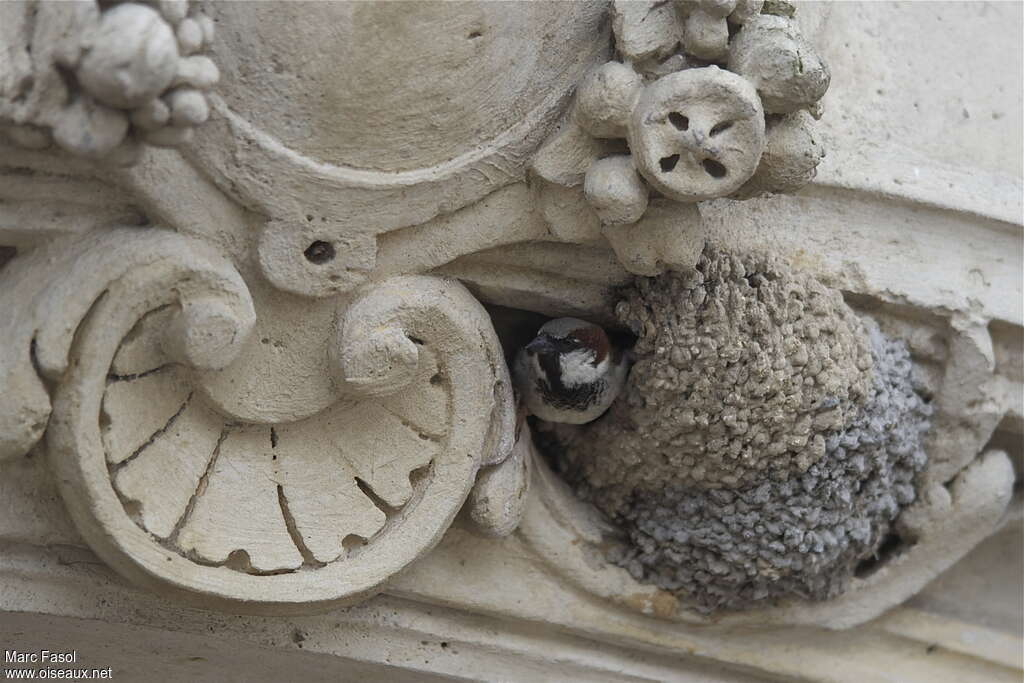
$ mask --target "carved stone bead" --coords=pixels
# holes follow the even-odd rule
[[[760,13],[763,6],[763,0],[739,0],[736,4],[735,8],[729,16],[729,21],[735,24],[744,24],[750,19]]]
[[[159,0],[159,10],[163,17],[169,22],[173,24],[177,24],[185,18],[188,11],[189,0]]]
[[[770,117],[767,127],[767,143],[757,170],[751,178],[736,194],[733,198],[747,198],[767,193],[785,193],[798,191],[815,177],[817,168],[825,153],[814,132],[815,125],[812,116],[806,112],[799,111],[783,117]]]
[[[114,7],[103,14],[97,29],[89,38],[91,45],[76,72],[79,83],[102,103],[119,108],[130,108],[138,106],[157,95],[170,85],[176,73],[179,56],[177,42],[171,29],[155,10],[139,4],[127,3]]]
[[[181,53],[187,55],[196,52],[201,48],[204,41],[204,33],[202,28],[197,20],[190,18],[186,18],[179,23],[176,29],[176,34]]]
[[[206,121],[209,115],[209,108],[205,96],[197,90],[189,89],[178,89],[171,92],[166,98],[170,111],[170,119],[173,124],[179,126],[191,126],[198,125]]]
[[[727,54],[729,35],[726,17],[736,7],[734,2],[701,2],[691,9],[686,17],[683,29],[683,45],[686,52],[701,59],[710,60],[719,60]]]
[[[201,14],[196,17],[196,19],[203,33],[203,43],[208,46],[213,42],[215,35],[215,23],[210,17]]]
[[[597,138],[625,138],[627,124],[635,102],[642,85],[641,77],[630,67],[618,62],[608,62],[589,72],[577,91],[576,116],[579,124]]]
[[[633,223],[640,219],[647,207],[648,201],[647,189],[633,165],[632,158],[627,155],[618,155],[599,160],[590,166],[585,178],[584,191],[588,201],[595,210],[603,223],[607,225],[617,225]]]
[[[662,57],[673,51],[680,40],[681,35],[676,8],[672,3],[660,2],[653,0],[617,0],[613,6],[613,27],[616,38],[616,47],[623,56],[631,60],[641,60],[651,57]]]
[[[176,86],[185,85],[202,90],[208,89],[217,83],[220,77],[219,69],[209,57],[197,55],[183,58],[179,60],[172,85]]]
[[[92,157],[102,157],[113,151],[126,137],[128,130],[128,119],[125,114],[97,103],[86,97],[80,97],[60,113],[60,117],[53,130],[53,136],[56,143],[66,150],[75,154]]]
[[[644,89],[630,120],[629,143],[638,170],[653,186],[670,198],[685,202],[698,201],[727,195],[739,188],[755,172],[764,147],[764,115],[759,98],[749,82],[735,74],[712,66],[680,72],[660,79]]]
[[[750,19],[733,39],[730,45],[727,68],[745,77],[755,85],[767,113],[788,113],[813,105],[824,95],[830,83],[830,71],[818,54],[804,41],[793,21],[782,17],[769,15],[759,15]]]
[[[148,131],[157,129],[165,125],[169,121],[170,115],[170,110],[168,106],[162,99],[154,98],[131,112],[131,121],[134,126],[143,131]]]

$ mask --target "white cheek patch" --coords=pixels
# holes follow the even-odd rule
[[[605,376],[608,364],[608,358],[603,359],[597,366],[591,364],[595,353],[585,350],[576,350],[562,356],[560,360],[560,366],[563,384],[568,387],[572,387],[591,383]]]

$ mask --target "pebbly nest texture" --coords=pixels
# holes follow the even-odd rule
[[[932,409],[913,387],[910,356],[904,344],[886,338],[872,321],[861,321],[845,304],[839,293],[767,256],[733,255],[709,246],[694,270],[638,279],[617,306],[617,316],[636,334],[635,362],[623,395],[604,417],[580,429],[551,432],[541,445],[580,497],[592,503],[622,528],[626,541],[609,552],[608,559],[628,570],[639,581],[660,586],[702,611],[748,608],[782,596],[823,600],[843,592],[859,562],[876,554],[899,511],[915,499],[915,479],[927,462],[922,445]]]

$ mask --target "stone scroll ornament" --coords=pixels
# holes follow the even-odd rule
[[[377,3],[367,25],[384,25],[409,12],[437,15],[468,30],[438,43],[475,74],[485,54],[502,79],[518,83],[531,68],[501,43],[505,35],[545,33],[557,67],[526,93],[507,93],[496,108],[510,119],[495,123],[475,98],[492,91],[483,80],[450,112],[484,111],[469,142],[460,123],[408,159],[364,131],[380,112],[349,111],[343,126],[336,117],[357,86],[433,58],[356,50],[355,81],[332,63],[322,93],[344,95],[307,114],[309,87],[285,78],[307,66],[306,54],[283,49],[291,36],[259,29],[281,4],[212,3],[205,8],[228,32],[184,1],[85,2],[0,3],[0,133],[27,165],[84,156],[85,175],[114,181],[146,215],[146,228],[103,222],[33,243],[0,269],[0,459],[45,450],[68,509],[84,539],[111,567],[138,584],[187,602],[238,612],[299,614],[368,598],[438,542],[459,511],[485,536],[515,532],[557,573],[601,598],[663,617],[702,623],[706,612],[763,609],[751,622],[836,624],[836,614],[871,591],[885,594],[854,619],[912,593],[926,572],[963,553],[994,523],[1011,493],[1006,456],[960,461],[987,441],[970,426],[987,402],[965,391],[993,351],[984,330],[965,320],[954,356],[982,359],[948,371],[951,398],[933,414],[914,378],[907,351],[855,316],[838,292],[776,263],[714,249],[702,230],[700,202],[796,191],[811,179],[823,154],[813,130],[829,70],[800,36],[787,1],[613,2],[614,62],[609,56],[601,3],[538,4],[528,13],[503,12],[486,2],[472,21],[421,5]],[[612,248],[625,269],[642,277],[620,296],[614,316],[635,335],[637,359],[624,397],[605,419],[582,434],[539,433],[563,480],[534,458],[529,426],[518,425],[504,355],[487,313],[458,281],[428,274],[471,254],[515,243],[533,248],[555,241]],[[291,107],[284,118],[250,86],[248,65],[268,77],[271,56]],[[356,23],[348,3],[323,3],[296,19],[322,28]],[[896,533],[907,551],[873,575],[857,576],[858,563]],[[388,104],[399,116],[380,129],[398,141],[423,137],[405,123],[436,120]],[[610,549],[594,510],[619,523],[629,542]],[[828,600],[825,607],[765,607],[793,594]]]
[[[829,68],[799,33],[790,3],[763,3],[759,0],[706,0],[662,2],[622,0],[612,7],[617,59],[593,68],[578,86],[573,107],[562,128],[540,152],[532,168],[543,181],[581,193],[602,224],[601,232],[626,268],[639,275],[656,275],[668,267],[691,267],[696,263],[703,235],[697,203],[718,198],[743,199],[770,193],[794,192],[812,180],[824,152],[814,135],[814,121],[830,80]]]
[[[320,339],[318,355],[329,361],[337,396],[329,404],[289,421],[233,414],[223,391],[211,393],[216,377],[247,360],[247,347],[265,342],[252,335],[257,314],[245,283],[230,263],[203,242],[157,228],[120,228],[38,248],[4,270],[0,307],[15,314],[0,324],[7,349],[0,366],[5,391],[0,398],[0,452],[8,457],[26,452],[46,432],[46,447],[66,507],[89,545],[118,572],[158,592],[235,611],[294,612],[329,607],[372,595],[390,577],[439,541],[480,476],[480,488],[470,502],[470,516],[484,533],[504,535],[517,525],[519,492],[502,483],[522,477],[523,459],[512,454],[513,414],[509,382],[498,342],[482,307],[459,283],[434,277],[398,276],[357,292],[337,305],[333,335]]]
[[[0,331],[0,459],[45,450],[71,517],[89,546],[120,574],[163,595],[236,612],[308,612],[362,599],[382,590],[389,578],[435,546],[460,510],[477,533],[506,536],[519,525],[529,477],[527,452],[515,446],[515,410],[504,354],[484,309],[459,282],[400,269],[374,272],[378,236],[475,202],[519,174],[568,99],[566,86],[541,95],[524,118],[483,148],[423,169],[394,173],[319,162],[287,149],[209,91],[221,75],[205,52],[231,53],[212,27],[245,14],[228,3],[208,7],[212,21],[186,1],[96,3],[9,2],[0,7],[0,37],[9,58],[0,65],[0,135],[22,159],[84,157],[86,174],[119,179],[162,227],[100,227],[21,249],[0,274]],[[233,247],[210,237],[224,226],[184,218],[194,197],[154,209],[149,201],[166,189],[147,185],[150,171],[170,185],[191,175],[185,158],[195,159],[230,198],[265,219],[261,226],[233,225]],[[302,327],[301,339],[287,345],[278,334],[288,323]],[[581,72],[593,55],[569,49]],[[242,214],[229,210],[211,219],[231,222]],[[581,44],[597,43],[592,30],[580,31]],[[582,11],[596,23],[603,9]],[[181,155],[144,147],[176,147]]]
[[[0,4],[0,44],[4,45],[5,59],[0,65],[0,132],[17,145],[31,149],[43,149],[53,145],[80,157],[108,160],[117,164],[130,164],[137,160],[142,144],[171,148],[189,140],[195,127],[209,118],[209,108],[205,92],[217,83],[220,73],[213,61],[203,53],[214,39],[214,21],[191,8],[188,0],[161,0],[157,2],[47,2],[33,1]]]

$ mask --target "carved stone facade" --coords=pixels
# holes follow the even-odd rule
[[[847,4],[696,0],[565,3],[269,3],[21,0],[0,5],[0,579],[0,634],[27,648],[48,630],[140,678],[140,627],[161,634],[168,680],[212,676],[232,665],[258,679],[360,672],[374,680],[414,677],[745,680],[750,674],[830,680],[1019,676],[1017,616],[994,607],[977,619],[967,604],[1012,603],[1020,566],[952,606],[938,607],[975,564],[1019,541],[1024,374],[1020,136],[1020,46],[1010,42],[1017,6]],[[601,323],[624,345],[633,368],[622,396],[601,419],[578,428],[525,417],[507,363],[545,320],[565,315]],[[956,37],[959,25],[992,32],[992,44]],[[76,620],[93,620],[121,649],[89,636]],[[956,123],[944,146],[931,138]],[[300,649],[335,656],[313,662]]]

